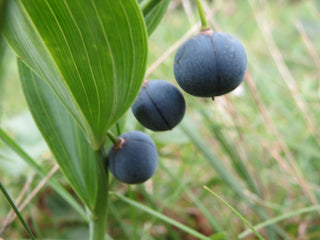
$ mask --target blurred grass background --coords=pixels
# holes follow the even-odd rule
[[[124,131],[138,129],[146,131],[155,140],[159,150],[159,168],[152,179],[144,184],[130,187],[112,179],[110,191],[127,197],[187,226],[213,239],[258,239],[254,234],[240,235],[249,228],[227,207],[202,186],[206,186],[222,197],[253,225],[277,222],[270,228],[261,227],[258,232],[266,239],[279,239],[312,240],[320,239],[319,195],[320,142],[320,2],[297,0],[217,0],[204,2],[210,26],[217,30],[227,32],[238,38],[245,45],[248,61],[248,71],[244,82],[232,93],[214,100],[197,98],[184,93],[187,104],[186,116],[180,125],[170,132],[156,133],[143,129],[136,121],[129,110]],[[86,239],[87,227],[86,222],[46,184],[40,186],[39,192],[32,193],[43,180],[0,140],[0,171],[1,181],[16,201],[24,189],[24,198],[32,196],[22,214],[39,237],[59,239]],[[54,168],[54,162],[34,124],[28,112],[19,81],[14,56],[11,51],[7,51],[1,87],[1,126],[29,154],[49,170]],[[164,79],[176,84],[173,74],[173,58],[177,49],[185,39],[199,31],[199,19],[193,0],[173,0],[165,17],[149,40],[149,56],[146,79]],[[115,239],[199,239],[143,210],[133,206],[113,195],[110,199],[110,208],[108,220],[108,234]],[[10,209],[4,198],[0,196],[0,234],[6,239],[21,239],[26,237],[17,219],[6,226],[6,220]],[[59,170],[53,177],[72,192]]]

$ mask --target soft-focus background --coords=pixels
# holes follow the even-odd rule
[[[217,0],[203,2],[210,26],[219,31],[228,32],[240,40],[246,49],[248,61],[248,71],[244,82],[232,93],[214,100],[195,98],[183,92],[187,103],[187,112],[181,124],[170,132],[156,133],[143,129],[136,121],[129,110],[127,115],[126,130],[138,129],[146,131],[155,141],[159,150],[159,167],[153,178],[142,185],[128,186],[112,179],[111,191],[128,197],[207,236],[216,236],[211,239],[258,239],[255,235],[245,232],[248,228],[238,216],[203,186],[207,186],[243,215],[246,220],[259,229],[259,233],[266,239],[272,239],[272,232],[276,231],[279,239],[320,240],[320,173],[320,0]],[[48,179],[41,178],[0,140],[0,177],[1,181],[18,205],[26,203],[22,213],[34,232],[40,237],[54,239],[86,239],[87,225],[83,219],[54,192],[46,183]],[[36,128],[30,115],[20,86],[15,57],[11,50],[7,50],[3,68],[0,73],[0,98],[1,102],[0,121],[1,127],[29,154],[49,170],[55,170],[55,162]],[[147,79],[164,79],[176,84],[173,73],[173,58],[178,47],[189,37],[197,33],[200,28],[199,17],[193,0],[173,0],[162,22],[149,39],[149,55]],[[109,205],[108,232],[113,239],[197,239],[151,214],[111,196]],[[18,220],[8,221],[10,207],[0,194],[0,235],[7,239],[22,239],[26,236]],[[52,176],[72,192],[61,172],[57,171]]]

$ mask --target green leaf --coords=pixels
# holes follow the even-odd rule
[[[166,12],[171,1],[172,0],[146,0],[144,1],[138,0],[139,4],[140,2],[140,7],[142,10],[146,24],[148,32],[148,36],[149,34],[149,37],[159,24]]]
[[[1,32],[3,24],[5,20],[4,18],[5,18],[7,3],[9,2],[6,0],[0,0],[0,36],[1,34]],[[1,51],[0,53],[1,55]],[[0,37],[1,39],[1,36]]]
[[[106,174],[102,165],[102,161],[96,157],[96,154],[87,141],[85,136],[77,124],[74,119],[55,95],[48,85],[33,72],[22,62],[18,60],[18,67],[24,93],[32,115],[39,129],[42,134],[61,169],[78,195],[91,211],[95,208],[97,199],[100,198],[99,194],[101,190],[107,192],[102,185],[107,182]]]
[[[98,149],[103,143],[105,132],[128,110],[138,93],[145,73],[148,47],[146,29],[143,17],[136,0],[83,0],[71,1],[41,0],[11,0],[9,6],[8,21],[3,30],[8,41],[19,57],[42,79],[46,82],[71,113],[79,124],[94,149]]]
[[[4,38],[2,34],[2,30],[3,24],[5,21],[6,9],[8,4],[7,0],[0,0],[0,89],[3,89],[2,84],[4,76],[4,61],[6,49],[6,44]],[[0,106],[0,119],[2,114],[2,109],[1,104]],[[1,98],[2,94],[0,94],[0,104],[2,99]]]
[[[2,105],[4,86],[4,81],[6,69],[5,70],[6,64],[6,58],[7,54],[6,53],[7,45],[3,36],[0,31],[0,124],[1,122],[2,114],[3,110]],[[1,18],[0,20],[1,22]]]

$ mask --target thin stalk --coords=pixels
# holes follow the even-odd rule
[[[28,208],[30,215],[31,223],[33,227],[35,233],[38,239],[42,239],[41,231],[40,230],[39,226],[37,222],[34,214],[31,207],[31,204],[28,204]],[[30,195],[30,191],[28,191],[29,193]]]
[[[0,183],[0,189],[8,202],[13,210],[16,214],[23,226],[27,232],[29,236],[32,240],[35,240],[35,238],[33,234],[28,226],[24,220],[18,209],[8,193],[5,189],[1,182]]]
[[[254,228],[242,215],[229,204],[222,198],[217,194],[207,187],[205,186],[203,187],[207,190],[213,195],[221,201],[241,219],[255,234],[260,240],[264,240],[264,239]]]
[[[131,226],[132,230],[131,237],[132,240],[137,240],[138,238],[138,234],[137,223],[136,218],[137,220],[137,215],[135,209],[136,211],[135,207],[131,206],[130,210],[131,220]],[[135,194],[130,185],[128,187],[129,198],[135,200]]]
[[[118,137],[115,137],[113,133],[109,130],[109,132],[108,130],[106,134],[107,136],[110,140],[111,140],[114,145],[117,145],[119,141],[117,138]]]
[[[118,121],[116,124],[117,134],[120,135],[121,135],[121,127]]]
[[[115,223],[121,230],[124,236],[123,238],[126,239],[130,239],[131,237],[131,229],[128,228],[125,222],[124,222],[122,217],[119,212],[119,209],[114,206],[113,207],[113,202],[110,202],[108,207],[108,211],[110,211],[110,214],[112,218]]]
[[[200,0],[195,0],[197,5],[198,11],[200,16],[201,22],[201,30],[203,31],[209,29],[209,26],[207,20],[202,4],[201,4]]]

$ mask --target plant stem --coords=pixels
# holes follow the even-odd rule
[[[112,141],[114,145],[117,145],[119,141],[109,129],[107,132],[108,133],[106,133],[108,138]]]
[[[97,196],[94,208],[91,210],[87,209],[90,221],[89,222],[89,240],[104,240],[106,232],[107,213],[108,197],[108,172],[107,168],[104,164],[106,156],[104,147],[103,145],[100,149],[95,152],[96,158],[98,162],[97,175],[98,179],[98,185]]]
[[[200,14],[201,24],[201,29],[202,31],[210,29],[209,28],[209,27],[205,14],[203,7],[201,4],[200,0],[195,0],[198,8],[199,16]]]
[[[104,240],[106,225],[106,215],[104,216],[92,216],[94,217],[90,220],[89,229],[90,234],[89,239],[92,240]]]
[[[28,226],[24,220],[18,209],[11,198],[7,191],[5,189],[1,182],[0,183],[0,188],[3,194],[7,200],[13,210],[16,214],[22,224],[30,237],[33,240],[35,240],[35,238],[33,234]]]

